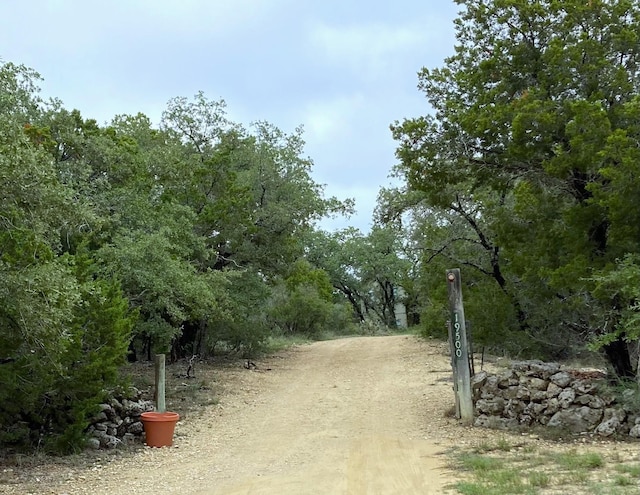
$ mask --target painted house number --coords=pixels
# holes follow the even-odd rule
[[[459,320],[459,316],[456,311],[454,314],[454,338],[455,354],[457,358],[462,358],[462,347],[460,327],[461,327]]]

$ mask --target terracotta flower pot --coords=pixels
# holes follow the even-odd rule
[[[176,424],[179,419],[179,415],[174,412],[146,412],[141,414],[141,419],[143,423],[146,439],[146,444],[151,447],[158,447],[171,446],[173,442],[174,429]]]

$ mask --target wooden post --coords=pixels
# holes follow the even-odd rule
[[[460,411],[460,406],[458,390],[457,374],[457,370],[455,362],[456,357],[454,349],[453,334],[452,328],[451,321],[447,320],[448,337],[449,337],[448,341],[450,348],[451,361],[451,365],[453,370],[453,385],[455,404],[455,410],[456,418],[460,419],[461,416]]]
[[[454,389],[456,396],[457,415],[463,423],[469,425],[473,424],[473,416],[474,412],[471,391],[471,378],[465,320],[462,297],[460,269],[450,269],[446,272],[448,288],[450,317],[450,336],[454,382]]]
[[[165,354],[157,354],[155,357],[155,376],[156,406],[156,410],[161,413],[166,412],[165,391]]]

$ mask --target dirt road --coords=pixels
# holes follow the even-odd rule
[[[31,493],[47,493],[60,495],[95,494],[295,495],[339,495],[444,494],[446,485],[454,481],[454,473],[447,469],[444,451],[455,439],[460,443],[464,430],[445,414],[453,402],[448,358],[442,344],[429,344],[409,336],[343,338],[302,346],[259,362],[257,370],[251,371],[238,367],[223,373],[219,378],[226,390],[217,406],[212,406],[201,416],[191,416],[178,423],[174,448],[142,449],[132,455],[113,456],[109,462],[96,463],[89,469],[58,473],[63,478],[30,488]]]

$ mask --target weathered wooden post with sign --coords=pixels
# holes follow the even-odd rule
[[[461,287],[460,269],[450,269],[446,271],[447,277],[450,315],[450,323],[449,327],[454,383],[454,388],[456,396],[456,409],[457,417],[465,424],[473,424],[473,405],[471,391],[471,376],[469,362],[467,338]]]

